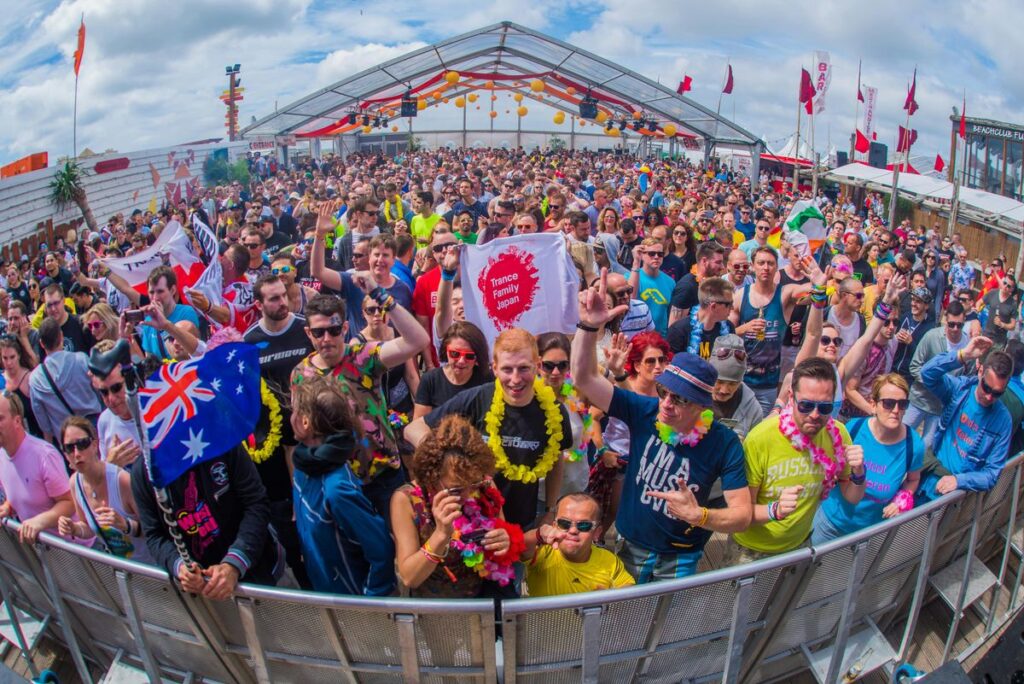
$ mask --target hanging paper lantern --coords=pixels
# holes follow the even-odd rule
[[[608,118],[608,114],[603,110],[599,110],[595,118],[598,123],[602,123],[606,122]]]
[[[492,102],[497,100],[498,98],[498,96],[497,95],[493,95],[492,94],[491,99]]]
[[[533,79],[530,83],[530,87],[533,92],[539,93],[545,91],[545,84],[542,80],[538,79]]]
[[[476,102],[479,96],[475,93],[470,93],[468,96],[468,101],[472,103]]]
[[[521,103],[523,99],[523,95],[520,93],[516,93],[513,98],[517,103]]]
[[[459,73],[455,71],[448,71],[445,75],[445,79],[447,83],[451,84],[455,84],[459,81],[460,77]]]
[[[492,118],[492,119],[497,117],[498,113],[497,111],[491,110],[489,113],[490,118]]]
[[[565,113],[561,111],[554,113],[553,120],[555,124],[563,124],[565,120]]]
[[[421,98],[417,100],[417,110],[421,111],[426,109],[427,105],[427,103],[425,99]]]
[[[525,106],[521,106],[516,109],[518,116],[523,117],[527,116],[528,110]]]
[[[618,137],[620,134],[620,129],[614,127],[610,129],[605,129],[606,135],[613,137]]]
[[[399,129],[397,125],[395,125],[391,127],[391,131],[394,132],[398,132]]]
[[[578,123],[580,127],[584,127],[586,124],[586,123],[583,119],[579,119],[578,122]]]
[[[442,97],[442,92],[439,90],[437,90],[432,93],[432,97],[436,100],[440,100]]]
[[[576,92],[577,92],[575,88],[571,86],[569,86],[566,90],[567,94],[571,96],[576,94]]]
[[[484,88],[489,90],[494,88],[494,81],[490,80],[489,80],[484,83]]]
[[[665,135],[669,137],[673,137],[677,134],[677,129],[675,125],[670,123],[671,124],[666,124],[663,128]]]
[[[460,97],[455,98],[454,103],[457,108],[461,108],[465,107],[466,102],[464,98],[460,96]]]
[[[475,109],[478,110],[482,109],[481,108],[480,105],[476,105]]]
[[[448,104],[450,101],[451,100],[447,97],[443,97],[442,101],[444,104]]]
[[[643,117],[643,113],[639,111],[633,111],[632,114],[633,119],[639,120]]]
[[[368,126],[363,126],[361,130],[363,134],[368,134],[372,132],[372,127],[367,125]]]

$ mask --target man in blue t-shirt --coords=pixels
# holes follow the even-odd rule
[[[922,382],[945,406],[931,446],[934,456],[927,454],[919,494],[926,501],[958,489],[973,491],[987,491],[994,486],[1006,461],[1013,429],[1009,412],[999,399],[1006,390],[1014,371],[1012,358],[1003,351],[990,351],[993,341],[980,335],[971,339],[967,346],[959,351],[944,353],[933,358],[921,370]],[[983,356],[986,360],[980,364],[976,377],[952,377],[949,372]]]
[[[186,321],[192,324],[198,332],[199,320],[196,310],[191,306],[179,303],[176,296],[177,290],[177,282],[175,272],[168,266],[159,266],[152,271],[148,277],[149,301],[154,305],[161,306],[165,317],[170,323],[175,324]],[[140,331],[143,351],[153,354],[162,359],[172,357],[171,351],[165,344],[165,340],[158,329],[152,326],[140,326]],[[148,315],[146,320],[152,320]]]
[[[659,398],[649,397],[615,387],[597,372],[596,343],[601,327],[624,310],[625,304],[608,311],[605,298],[605,276],[599,286],[586,291],[579,308],[580,330],[573,340],[572,373],[581,392],[589,398],[593,406],[630,425],[630,453],[616,526],[625,541],[618,555],[639,583],[684,577],[694,573],[710,533],[742,531],[750,524],[752,510],[742,448],[733,430],[710,420],[711,392],[718,375],[712,366],[694,354],[677,353],[670,364],[656,379]],[[714,483],[720,478],[727,507],[711,509],[706,506]]]
[[[671,277],[660,270],[666,253],[664,244],[656,239],[649,237],[633,249],[633,262],[629,282],[637,296],[647,304],[650,310],[655,329],[662,337],[667,335],[670,304],[675,283]]]

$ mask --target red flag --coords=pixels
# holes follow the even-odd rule
[[[868,152],[870,148],[870,142],[866,136],[858,129],[856,132],[855,151],[863,154]]]
[[[915,67],[912,83],[909,88],[903,109],[907,111],[909,115],[913,115],[918,110],[918,105],[915,98],[916,92],[916,69]]]
[[[966,101],[964,95],[963,106],[961,112],[961,116],[959,125],[959,129],[958,133],[960,138],[964,140],[966,139]]]
[[[733,90],[734,82],[732,69],[730,63],[727,67],[727,77],[725,85],[722,92],[724,94],[731,94]]]
[[[945,163],[941,156],[937,154],[934,166],[934,170],[937,172],[942,172],[945,167]]]
[[[800,90],[799,95],[799,102],[805,105],[805,109],[809,115],[813,113],[813,99],[817,93],[809,72],[805,69],[802,69]]]
[[[902,153],[909,153],[911,146],[916,142],[917,136],[917,131],[914,129],[907,129],[900,125],[896,152]]]
[[[77,47],[74,53],[74,71],[76,78],[78,77],[81,64],[84,53],[86,32],[86,28],[84,24],[84,15],[77,33]]]
[[[859,59],[858,68],[857,96],[859,102],[866,102],[862,91],[861,84],[861,62]]]
[[[691,90],[692,90],[692,78],[687,75],[684,75],[684,79],[679,83],[676,93],[681,95]]]

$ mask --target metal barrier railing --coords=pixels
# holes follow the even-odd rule
[[[502,636],[496,636],[493,600],[375,599],[242,585],[231,602],[213,602],[179,591],[162,569],[116,558],[45,534],[33,547],[17,543],[18,524],[7,520],[0,535],[0,585],[7,615],[24,654],[31,649],[20,629],[19,609],[39,619],[66,645],[82,680],[91,683],[90,664],[103,670],[116,659],[145,671],[151,681],[197,677],[240,682],[396,681],[515,681],[522,680],[757,682],[782,679],[809,668],[819,682],[837,682],[853,667],[866,672],[886,663],[893,669],[908,658],[922,605],[930,595],[946,601],[952,613],[943,660],[952,657],[961,618],[969,605],[980,613],[984,633],[954,655],[965,659],[1020,610],[1018,595],[1024,575],[1019,515],[1024,456],[1010,460],[993,490],[982,494],[957,491],[899,517],[829,543],[740,566],[714,570],[683,579],[592,593],[503,601],[498,609]],[[993,574],[981,561],[999,557],[999,572]],[[1011,577],[1005,612],[998,614],[1002,593]],[[903,634],[895,647],[883,636],[886,632]]]

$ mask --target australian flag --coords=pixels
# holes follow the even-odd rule
[[[223,454],[243,441],[253,430],[259,417],[261,404],[258,352],[256,346],[240,343],[227,343],[219,346],[200,357],[163,366],[148,379],[145,387],[139,391],[142,416],[150,446],[150,478],[156,487],[165,487],[195,465]]]

